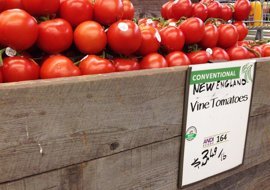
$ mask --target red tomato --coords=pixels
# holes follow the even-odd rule
[[[161,55],[157,53],[152,53],[150,54],[149,54],[143,58],[140,64],[141,64],[141,69],[150,69],[159,68],[168,67],[168,64],[165,58]]]
[[[138,50],[138,53],[144,56],[145,55],[152,53],[157,52],[160,47],[161,38],[159,32],[154,27],[150,26],[146,26],[144,27],[140,27],[141,30],[142,40],[140,47]]]
[[[55,55],[51,56],[44,61],[41,67],[40,74],[42,79],[57,78],[68,77],[77,76],[81,75],[80,69],[76,66],[74,64],[70,59],[64,56],[60,55]]]
[[[221,5],[218,1],[214,1],[210,3],[210,5],[209,3],[207,7],[208,11],[208,18],[219,18],[221,15],[221,9],[222,9]]]
[[[245,59],[249,58],[249,54],[247,49],[241,46],[238,46],[230,48],[227,50],[227,52],[230,58],[230,60],[238,60]]]
[[[0,0],[0,12],[4,11],[5,4],[5,0]]]
[[[36,42],[38,35],[38,25],[35,19],[30,15],[24,11],[19,9],[13,9],[2,12],[0,15],[0,44],[5,45],[3,46],[8,46],[18,51],[25,50],[29,48]]]
[[[123,11],[124,9],[122,18],[123,20],[125,19],[132,20],[134,18],[135,10],[133,5],[131,1],[129,0],[123,0]]]
[[[38,47],[44,51],[51,54],[54,54],[62,52],[68,49],[71,45],[73,41],[73,32],[72,27],[68,22],[63,19],[58,18],[58,19],[49,20],[41,23],[39,26],[39,34],[37,42]]]
[[[127,71],[139,70],[140,68],[140,66],[137,59],[127,59],[121,58],[117,58],[113,60],[116,70],[116,71],[120,72]]]
[[[195,3],[194,5],[193,3],[192,16],[195,17],[199,18],[203,21],[205,21],[207,19],[208,15],[208,11],[207,6],[202,3]]]
[[[270,45],[268,44],[263,45],[261,46],[262,50],[262,56],[265,57],[270,57]]]
[[[125,55],[129,55],[137,51],[140,47],[142,40],[142,38],[140,30],[137,24],[136,25],[133,21],[127,20],[121,20],[111,25],[108,30],[107,35],[108,39],[108,43],[110,47],[114,52]]]
[[[229,61],[230,59],[230,58],[227,52],[223,49],[218,47],[214,47],[213,49],[212,47],[212,52],[213,52],[210,57],[210,60],[213,61]]]
[[[234,19],[240,21],[245,20],[247,19],[249,15],[251,10],[251,6],[249,0],[237,0],[234,5],[234,13],[233,15]]]
[[[4,5],[3,6],[3,10],[14,9],[21,9],[23,8],[22,1],[20,0],[0,0],[0,7],[1,5],[1,1],[2,1]]]
[[[2,66],[0,69],[0,83],[3,83],[3,79]]]
[[[262,48],[258,46],[255,46],[251,48],[246,49],[248,50],[248,58],[259,58],[263,56]]]
[[[140,28],[143,27],[147,26],[151,26],[157,29],[159,29],[161,26],[160,22],[155,20],[154,22],[152,19],[145,18],[141,18],[143,19],[139,19],[138,24],[140,27]]]
[[[173,18],[178,19],[180,19],[182,17],[190,17],[192,13],[192,4],[190,0],[175,0],[172,4],[172,10]]]
[[[232,8],[227,4],[223,4],[221,10],[220,18],[226,21],[231,20],[233,15]]]
[[[93,8],[91,3],[87,0],[67,0],[60,4],[60,17],[66,20],[74,27],[75,27],[81,23],[88,20],[92,20],[93,16]]]
[[[96,54],[100,52],[106,47],[107,41],[107,37],[105,32],[102,26],[98,23],[94,21],[86,21],[82,23],[75,29],[74,36],[74,41],[76,46],[82,53],[89,54]]]
[[[178,51],[182,50],[183,47],[185,42],[185,38],[183,33],[179,28],[172,26],[168,26],[160,30],[161,42],[161,43],[166,50],[166,51],[170,52],[174,51]]]
[[[104,25],[110,25],[115,22],[122,18],[124,10],[124,6],[123,5],[122,0],[96,0],[94,6],[94,16],[95,20]]]
[[[172,7],[173,1],[171,0],[166,3],[162,5],[161,11],[161,15],[164,19],[168,19],[172,18]]]
[[[234,25],[230,24],[221,24],[218,28],[219,33],[218,46],[224,48],[228,48],[233,46],[237,43],[239,36],[237,29]]]
[[[237,44],[239,46],[250,46],[250,44],[254,41],[245,40],[243,41],[238,41]]]
[[[58,10],[60,5],[60,0],[22,0],[22,3],[25,10],[32,15],[37,16],[46,16],[52,14],[57,13]]]
[[[239,39],[237,40],[241,41],[245,39],[248,33],[248,31],[247,27],[245,23],[241,21],[236,21],[238,22],[234,22],[233,24],[237,29],[239,35]]]
[[[188,44],[192,44],[197,43],[202,40],[203,37],[205,33],[205,28],[204,24],[202,20],[198,18],[192,17],[193,18],[189,18],[182,23],[181,24],[179,27],[182,31],[184,33],[185,39],[185,43]]]
[[[187,55],[184,53],[180,51],[175,51],[173,52],[172,52],[166,56],[166,60],[169,66],[169,67],[176,66],[185,66],[190,65],[190,61]]]
[[[193,64],[200,64],[207,63],[210,59],[210,54],[207,52],[203,50],[198,50],[200,51],[195,51],[187,54],[188,57],[192,65]]]
[[[3,78],[4,82],[14,82],[30,80],[34,80],[39,79],[40,69],[39,65],[33,60],[28,58],[17,56],[13,57],[9,57],[5,58],[4,57],[2,70],[3,74]]]
[[[109,60],[99,57],[95,55],[89,55],[81,61],[79,67],[82,73],[82,75],[86,75],[99,74],[115,72],[116,70],[114,65]]]
[[[210,23],[205,25],[205,34],[203,38],[200,43],[201,46],[205,48],[211,48],[216,46],[217,44],[219,35],[218,30],[216,26]]]

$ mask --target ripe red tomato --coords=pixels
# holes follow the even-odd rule
[[[46,16],[52,14],[57,13],[58,10],[60,5],[60,0],[22,0],[22,3],[25,10],[29,13],[34,16]]]
[[[42,79],[57,78],[68,77],[77,76],[81,75],[80,69],[76,66],[74,64],[70,59],[64,56],[60,55],[55,55],[51,56],[44,61],[41,67],[40,74]]]
[[[251,43],[253,43],[253,41],[249,40],[242,40],[244,41],[239,41],[237,42],[237,46],[246,46],[250,47]]]
[[[151,19],[145,18],[141,18],[143,19],[139,19],[138,24],[140,27],[140,28],[143,27],[147,26],[151,26],[157,29],[161,28],[161,23],[158,21],[154,20],[154,21]]]
[[[33,60],[28,58],[17,56],[13,57],[9,57],[5,58],[4,57],[2,70],[3,76],[3,81],[6,82],[14,82],[30,80],[34,80],[39,79],[40,69],[39,65]]]
[[[93,8],[91,3],[87,0],[67,0],[60,4],[60,17],[66,20],[74,27],[75,27],[81,23],[88,20],[92,20],[93,16]]]
[[[200,51],[195,51],[187,54],[188,57],[192,65],[193,64],[202,64],[207,63],[210,59],[210,54],[207,52],[203,50],[198,50]]]
[[[81,61],[79,67],[82,73],[82,75],[86,75],[99,74],[115,72],[116,70],[114,65],[109,60],[99,57],[95,55],[89,55]]]
[[[203,37],[205,33],[205,28],[204,24],[202,20],[198,18],[192,17],[193,18],[189,18],[182,23],[181,23],[179,27],[182,31],[184,33],[185,39],[185,43],[188,44],[192,44],[197,43],[202,40]]]
[[[217,1],[213,1],[209,3],[207,7],[208,11],[208,18],[219,18],[221,15],[221,8],[222,10],[221,4]]]
[[[122,18],[123,20],[125,19],[132,20],[134,18],[135,10],[133,5],[131,1],[129,0],[123,0],[123,14]]]
[[[110,26],[107,33],[108,43],[110,47],[114,52],[125,55],[129,55],[137,51],[140,47],[142,40],[142,38],[140,30],[137,24],[136,25],[133,21],[127,20],[122,20],[115,23]]]
[[[227,52],[223,49],[218,47],[214,47],[213,49],[212,47],[212,53],[210,57],[210,60],[213,61],[229,61],[230,59],[230,58]]]
[[[5,0],[0,0],[0,14],[3,10],[4,11],[5,4]]]
[[[185,38],[183,33],[179,28],[172,26],[168,26],[160,30],[161,42],[161,43],[166,50],[166,51],[170,52],[174,51],[178,51],[182,50],[183,47],[185,42]]]
[[[245,59],[249,58],[249,54],[247,49],[241,46],[237,46],[227,49],[227,52],[230,58],[230,60],[238,60]]]
[[[173,1],[171,0],[162,5],[161,12],[161,16],[165,19],[173,18],[172,17],[172,7]]]
[[[208,11],[207,6],[202,3],[195,3],[194,5],[193,3],[192,16],[195,17],[199,18],[203,21],[205,21],[207,19],[208,15]]]
[[[152,53],[157,52],[160,47],[161,38],[159,33],[158,30],[151,26],[146,26],[144,27],[140,27],[141,30],[142,40],[140,47],[138,50],[138,53],[143,56]]]
[[[237,29],[234,25],[230,24],[221,24],[218,28],[219,33],[218,46],[224,48],[228,48],[233,46],[237,43],[239,36]]]
[[[200,43],[201,46],[205,48],[211,48],[216,46],[217,44],[219,35],[218,30],[216,26],[210,23],[205,25],[205,34],[203,38]]]
[[[3,83],[3,79],[2,66],[0,69],[0,83]]]
[[[159,68],[168,67],[168,64],[165,58],[161,55],[157,53],[152,53],[150,54],[149,54],[143,58],[140,64],[141,65],[141,69],[148,69]]]
[[[173,18],[178,19],[180,19],[182,17],[190,17],[192,13],[192,4],[190,0],[175,0],[172,4],[172,10]]]
[[[94,6],[94,16],[95,20],[104,25],[110,25],[115,22],[122,18],[124,10],[124,6],[123,5],[122,0],[96,0]]]
[[[166,60],[167,62],[169,67],[176,66],[185,66],[190,65],[190,61],[187,55],[184,53],[180,51],[175,51],[173,52],[172,52],[166,56]]]
[[[72,27],[66,20],[59,18],[57,19],[50,20],[40,23],[39,26],[39,34],[37,42],[38,47],[44,51],[50,54],[56,54],[64,51],[68,49],[71,45],[73,41],[73,32]]]
[[[245,39],[248,34],[248,30],[246,25],[245,23],[241,21],[236,21],[238,22],[234,22],[233,24],[237,29],[239,35],[239,39],[237,40],[241,41]]]
[[[121,58],[117,58],[113,60],[115,68],[117,69],[115,70],[119,72],[128,71],[139,70],[140,68],[140,64],[139,64],[137,59],[133,58],[135,59],[127,59]]]
[[[2,10],[15,9],[22,9],[23,7],[21,0],[0,0],[0,8],[2,3],[3,5],[1,6],[3,6]]]
[[[74,32],[74,41],[76,46],[82,53],[89,54],[96,54],[100,52],[106,47],[107,41],[107,37],[105,32],[102,26],[98,23],[94,21],[86,21],[77,26],[77,27]]]
[[[232,8],[227,4],[223,4],[221,10],[220,18],[224,20],[225,21],[231,20],[233,15]]]
[[[270,55],[270,45],[268,44],[263,45],[261,46],[262,50],[262,56],[265,57],[269,57]]]
[[[250,13],[251,9],[251,5],[249,1],[250,0],[237,0],[234,5],[234,13],[233,15],[234,19],[239,21],[246,20],[248,17]]]
[[[30,15],[24,11],[19,9],[13,9],[2,12],[0,15],[0,44],[10,47],[18,51],[25,50],[29,48],[36,42],[38,35],[38,25],[35,19]]]

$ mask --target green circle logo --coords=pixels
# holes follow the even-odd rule
[[[195,138],[197,135],[197,131],[196,127],[192,126],[188,128],[186,132],[185,137],[186,140],[191,141],[194,139],[195,139]]]

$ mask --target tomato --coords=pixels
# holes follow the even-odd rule
[[[216,26],[210,23],[205,25],[205,34],[203,38],[200,43],[201,46],[205,48],[211,48],[216,46],[217,44],[219,35],[218,30]]]
[[[139,70],[140,68],[140,66],[137,59],[133,58],[135,59],[127,59],[121,58],[117,58],[113,60],[115,68],[117,69],[115,70],[119,72],[128,71]]]
[[[175,51],[173,52],[172,52],[166,56],[166,60],[167,62],[169,67],[176,66],[185,66],[190,65],[190,61],[187,55],[184,53],[180,51]]]
[[[102,26],[98,23],[94,21],[86,21],[77,26],[77,27],[74,32],[74,42],[76,46],[82,53],[89,54],[96,54],[100,52],[106,47],[107,41],[107,37],[105,32]]]
[[[237,40],[241,41],[245,39],[248,34],[248,30],[246,25],[245,23],[241,21],[236,21],[238,22],[234,22],[233,24],[237,29],[239,35],[239,39]]]
[[[198,50],[200,51],[195,51],[187,54],[188,57],[192,65],[193,64],[200,64],[207,63],[210,59],[210,54],[207,52],[203,50]]]
[[[3,81],[6,82],[14,82],[30,80],[34,80],[39,79],[40,69],[39,65],[33,60],[28,58],[17,56],[13,57],[8,57],[4,58],[3,63],[2,71],[3,75]]]
[[[185,39],[185,43],[188,44],[192,44],[197,43],[202,40],[203,37],[205,33],[205,28],[204,24],[202,20],[198,18],[192,17],[193,18],[189,18],[182,23],[181,23],[179,27],[182,31],[184,33]]]
[[[221,12],[220,17],[222,19],[225,21],[231,20],[233,15],[232,8],[227,4],[223,4],[221,8]]]
[[[192,16],[195,17],[199,18],[203,21],[205,21],[207,19],[208,15],[208,11],[207,6],[202,3],[195,3],[194,5],[193,3]]]
[[[20,0],[4,0],[0,0],[0,7],[1,5],[1,1],[2,1],[3,6],[3,10],[14,9],[21,9],[23,8],[22,3],[22,1]]]
[[[234,25],[230,24],[221,24],[218,28],[219,33],[218,46],[224,48],[228,48],[235,45],[237,43],[239,36],[237,29]]]
[[[0,12],[4,11],[5,4],[5,0],[0,0]]]
[[[190,17],[192,13],[192,4],[190,0],[175,0],[172,4],[172,10],[173,18],[178,19],[180,19],[182,17]]]
[[[243,41],[238,41],[237,44],[239,46],[250,46],[250,44],[254,41],[245,40]]]
[[[238,60],[245,59],[249,58],[249,54],[247,49],[241,46],[234,46],[236,47],[229,48],[227,51],[228,54],[230,58],[230,60]]]
[[[81,61],[79,67],[82,73],[82,75],[86,75],[99,74],[115,72],[116,70],[114,65],[109,60],[99,57],[95,55],[88,55],[87,57],[82,60]]]
[[[94,16],[95,20],[104,25],[110,25],[115,22],[122,18],[124,11],[124,7],[122,1],[123,0],[96,0],[94,6]]]
[[[249,1],[250,0],[237,0],[234,5],[234,10],[235,8],[233,16],[234,19],[239,21],[246,20],[248,17],[250,13],[251,9],[251,5]]]
[[[161,16],[165,19],[173,18],[172,17],[172,7],[173,1],[171,0],[166,3],[162,5],[161,12]]]
[[[3,77],[2,66],[0,69],[0,83],[3,83]]]
[[[151,53],[144,57],[140,63],[141,65],[141,69],[150,69],[159,68],[168,67],[168,64],[165,58],[161,55],[157,53]]]
[[[129,55],[137,51],[140,47],[142,40],[142,38],[140,30],[137,24],[136,25],[133,21],[127,20],[122,20],[115,23],[110,26],[107,33],[108,43],[110,47],[114,52],[125,55]]]
[[[270,57],[270,45],[268,44],[263,45],[261,46],[262,50],[262,56],[265,57]]]
[[[141,44],[138,50],[138,53],[142,55],[148,55],[146,54],[157,52],[160,47],[161,38],[159,32],[154,27],[150,26],[146,26],[144,27],[140,27],[141,30],[142,40]]]
[[[41,67],[40,74],[42,79],[56,78],[69,77],[82,75],[80,69],[76,66],[74,64],[70,59],[64,56],[60,55],[54,55],[52,56],[51,56],[44,61]]]
[[[140,28],[143,27],[147,26],[151,26],[157,29],[159,29],[161,26],[160,22],[155,20],[154,21],[151,19],[145,18],[141,18],[143,19],[139,19],[138,24],[140,27]]]
[[[18,51],[25,50],[29,48],[36,42],[38,35],[38,25],[35,19],[30,15],[24,11],[19,9],[13,9],[2,12],[0,15],[0,44],[5,45],[3,46],[8,46]]]
[[[60,17],[64,19],[70,23],[73,27],[75,27],[81,23],[88,20],[92,20],[93,16],[93,8],[91,3],[87,0],[67,0],[60,4]]]
[[[47,53],[54,54],[62,52],[68,49],[71,45],[73,41],[73,33],[72,26],[66,21],[63,19],[59,18],[57,19],[49,20],[41,23],[39,26],[39,34],[37,42],[38,47]]]
[[[213,49],[212,47],[212,53],[210,57],[210,60],[213,61],[229,61],[230,59],[230,58],[227,52],[223,49],[218,47],[214,47]]]
[[[123,0],[123,15],[121,19],[125,20],[124,19],[132,20],[134,18],[135,10],[133,5],[131,1],[129,0]]]
[[[221,8],[222,10],[221,4],[217,1],[212,1],[214,2],[209,3],[207,7],[208,11],[208,18],[219,18],[221,15]]]
[[[161,42],[161,43],[166,50],[166,51],[170,52],[174,51],[178,51],[182,50],[183,47],[185,42],[185,38],[183,33],[179,28],[172,26],[168,26],[160,30]]]
[[[25,10],[32,15],[37,16],[46,16],[52,14],[57,13],[58,10],[60,5],[60,0],[22,0],[22,3]]]

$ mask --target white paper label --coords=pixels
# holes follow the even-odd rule
[[[171,22],[167,25],[171,26],[176,27],[176,23],[175,22]]]
[[[12,57],[16,56],[17,53],[16,50],[13,49],[9,47],[8,46],[5,50],[5,54],[10,57]]]
[[[150,25],[153,24],[153,20],[151,19],[147,19],[146,24],[146,25]]]
[[[182,186],[188,185],[223,172],[236,167],[242,164],[245,146],[246,136],[253,84],[255,65],[255,60],[238,61],[212,64],[197,65],[191,66],[191,71],[189,81],[189,86],[187,106],[186,129],[184,143],[184,148],[182,151],[183,164],[180,178]]]
[[[208,53],[211,55],[213,54],[213,50],[211,48],[207,48],[206,51]]]
[[[122,22],[121,21],[118,25],[118,27],[121,31],[125,32],[128,31],[128,27],[129,28],[127,24]]]
[[[155,36],[158,42],[161,43],[161,37],[158,31],[156,31]]]

